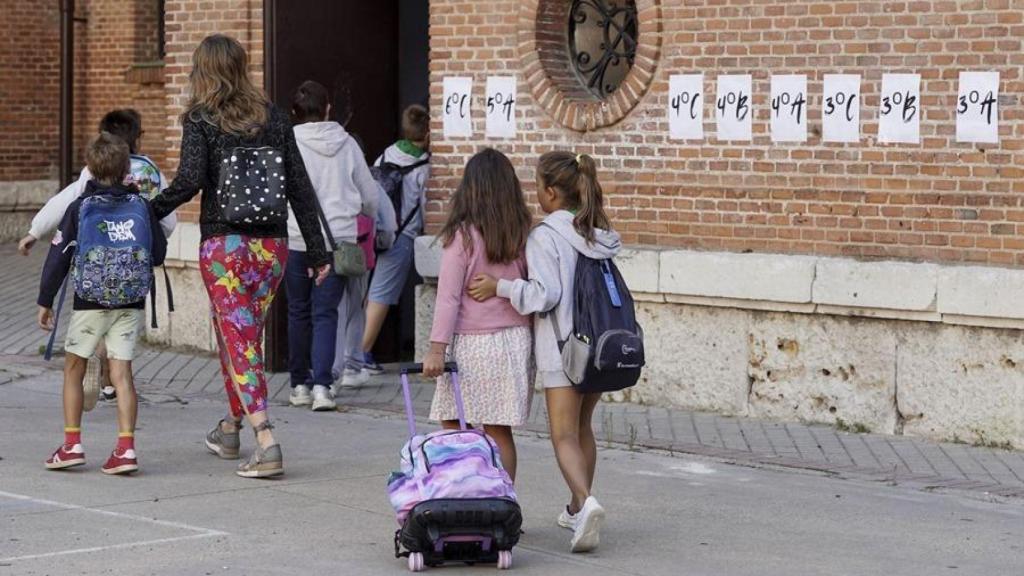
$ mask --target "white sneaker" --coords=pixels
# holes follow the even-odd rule
[[[605,518],[605,511],[595,498],[592,496],[587,498],[581,510],[576,514],[577,522],[575,527],[570,550],[574,553],[588,552],[594,550],[600,543],[600,531]]]
[[[370,375],[368,371],[364,369],[354,369],[346,368],[343,373],[341,381],[341,387],[358,387],[367,384],[370,379]]]
[[[331,395],[328,387],[321,385],[315,385],[312,389],[312,411],[332,411],[336,410],[336,404]]]
[[[289,400],[290,405],[296,407],[307,406],[311,404],[313,400],[310,394],[310,388],[305,385],[298,385],[293,387]]]
[[[562,510],[562,511],[558,517],[557,522],[558,526],[571,530],[575,530],[578,518],[578,515],[570,514],[567,507]]]

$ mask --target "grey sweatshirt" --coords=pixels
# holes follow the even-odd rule
[[[379,200],[383,192],[372,176],[358,143],[336,122],[313,122],[296,125],[294,131],[297,144],[311,182],[336,242],[354,242],[357,237],[357,224],[356,217],[360,214],[376,217]],[[288,233],[290,250],[305,252],[306,246],[294,214],[289,206]]]
[[[570,212],[562,210],[551,214],[531,232],[526,247],[528,280],[499,280],[497,288],[498,295],[507,299],[520,314],[534,314],[534,345],[538,376],[544,384],[560,385],[566,381],[562,368],[561,357],[557,341],[566,339],[571,331],[575,272],[578,253],[596,259],[611,259],[619,252],[622,243],[617,232],[597,229],[595,242],[591,244],[576,232],[573,223],[574,216]],[[550,313],[552,309],[557,316],[561,332],[556,339]]]

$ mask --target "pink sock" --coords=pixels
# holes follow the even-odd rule
[[[65,427],[64,431],[65,435],[65,445],[73,445],[81,443],[81,429],[77,428]]]
[[[116,448],[122,450],[134,449],[134,433],[120,433],[118,437]]]

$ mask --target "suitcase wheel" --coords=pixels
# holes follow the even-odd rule
[[[512,554],[511,550],[500,550],[498,553],[497,569],[502,570],[506,570],[511,569],[512,565]]]
[[[408,561],[408,567],[411,572],[423,572],[426,568],[423,554],[419,552],[413,552],[409,554]]]

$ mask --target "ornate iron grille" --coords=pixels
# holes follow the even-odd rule
[[[572,0],[569,15],[569,46],[574,69],[590,92],[601,98],[605,98],[617,89],[633,65],[636,52],[638,34],[636,5],[634,0]]]

